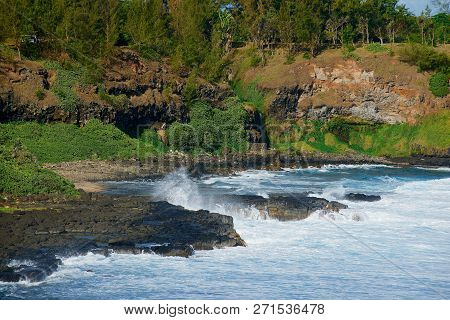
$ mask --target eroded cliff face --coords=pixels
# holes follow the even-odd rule
[[[416,67],[400,62],[397,57],[392,57],[387,54],[378,55],[366,54],[360,61],[344,60],[338,50],[331,50],[312,60],[297,59],[292,65],[285,65],[282,59],[275,57],[266,66],[254,68],[241,73],[237,75],[246,82],[256,81],[260,89],[264,91],[269,98],[267,102],[267,114],[279,121],[290,120],[323,120],[336,116],[353,117],[377,123],[413,123],[419,118],[449,106],[449,98],[435,98],[428,89],[429,74],[418,73]]]
[[[301,119],[324,120],[334,116],[343,116],[354,117],[373,122],[390,124],[408,122],[414,122],[418,116],[423,116],[433,111],[448,107],[448,99],[433,98],[429,92],[406,85],[389,81],[377,76],[374,71],[364,70],[353,61],[348,61],[333,67],[322,67],[313,63],[307,65],[306,71],[309,75],[310,81],[302,85],[301,84],[291,87],[284,87],[277,90],[276,95],[269,107],[269,114],[280,120],[291,119]]]
[[[54,71],[45,69],[40,63],[29,61],[18,61],[12,62],[0,59],[0,121],[29,120],[37,121],[42,123],[61,122],[83,125],[90,119],[95,118],[99,119],[105,123],[111,123],[128,132],[133,133],[139,125],[151,126],[155,124],[160,125],[177,121],[185,122],[188,117],[188,109],[182,95],[189,73],[184,71],[174,72],[167,63],[147,61],[140,58],[138,54],[130,50],[121,50],[104,70],[103,85],[106,94],[112,97],[127,96],[127,105],[123,107],[114,106],[100,98],[98,85],[86,86],[76,85],[75,89],[79,99],[74,110],[66,110],[61,107],[58,99],[52,91],[58,74]],[[218,105],[231,94],[229,88],[215,85],[200,80],[197,89],[197,95],[202,99]],[[40,90],[45,93],[40,99],[36,93]]]

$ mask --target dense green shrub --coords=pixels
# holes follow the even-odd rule
[[[448,72],[450,65],[450,60],[448,56],[444,53],[440,53],[435,50],[431,47],[423,45],[417,44],[410,44],[402,48],[399,52],[401,61],[414,65],[418,67],[419,72],[426,71],[435,71]]]
[[[78,194],[73,184],[51,171],[42,168],[38,165],[33,157],[20,142],[11,143],[1,145],[0,150],[0,194],[3,193],[21,196],[31,194],[63,194],[73,196]]]
[[[356,48],[352,45],[345,45],[342,49],[342,55],[343,59],[347,60],[351,59],[359,62],[360,58],[355,52]]]
[[[263,60],[263,59],[256,48],[252,48],[247,51],[247,55],[250,63],[250,65],[252,68],[257,67],[262,64]]]
[[[310,53],[309,52],[305,52],[303,55],[303,58],[306,60],[311,60],[311,58],[312,58]]]
[[[36,157],[39,162],[52,163],[90,159],[117,159],[140,158],[146,155],[158,152],[159,145],[155,146],[151,145],[151,141],[140,141],[137,139],[133,139],[113,125],[106,125],[98,120],[91,120],[83,127],[78,127],[74,125],[61,123],[49,124],[40,124],[32,122],[28,122],[0,124],[0,143],[17,140],[21,141],[28,150]]]
[[[143,130],[139,134],[139,152],[140,158],[144,158],[148,155],[164,153],[167,151],[167,147],[153,128]]]
[[[179,150],[185,152],[191,152],[195,150],[198,146],[195,129],[191,126],[187,124],[183,124],[178,122],[175,122],[170,126],[169,131],[169,136],[170,146],[174,149]]]
[[[172,148],[185,152],[201,152],[218,153],[228,151],[240,152],[245,151],[247,147],[247,143],[245,127],[248,116],[247,112],[244,110],[243,105],[238,99],[229,99],[226,103],[226,110],[214,108],[203,102],[198,102],[192,105],[190,112],[190,120],[189,124],[173,123],[169,129],[169,140]]]
[[[366,48],[369,52],[375,53],[388,52],[389,50],[388,48],[383,45],[379,43],[371,43],[367,45]]]
[[[444,97],[448,95],[449,91],[449,77],[447,73],[439,72],[438,72],[431,77],[429,85],[430,90],[435,96],[440,97]]]
[[[197,81],[198,73],[196,69],[194,69],[190,73],[182,92],[183,97],[184,101],[188,103],[189,104],[193,102],[197,97],[198,85]]]

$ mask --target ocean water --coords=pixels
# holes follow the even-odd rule
[[[205,209],[234,216],[236,228],[248,245],[244,248],[229,248],[210,251],[199,251],[191,258],[165,258],[154,255],[113,255],[109,257],[94,255],[64,259],[62,268],[41,283],[0,284],[0,298],[7,299],[450,299],[450,169],[400,168],[381,166],[342,166],[275,171],[248,171],[228,177],[207,177],[200,180],[191,180],[182,169],[159,181],[128,181],[107,183],[108,193],[146,195],[194,210]],[[295,222],[281,222],[265,219],[253,208],[234,203],[216,205],[221,194],[253,194],[267,197],[271,194],[297,194],[310,191],[314,195],[348,204],[349,208],[338,214],[316,213],[306,220]],[[383,200],[373,203],[343,201],[344,194],[354,192],[380,195]]]

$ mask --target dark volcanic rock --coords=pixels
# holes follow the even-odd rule
[[[157,246],[152,248],[153,252],[162,256],[171,256],[188,257],[192,255],[194,251],[193,247],[188,245],[164,245],[162,246]]]
[[[381,197],[376,195],[368,195],[356,193],[350,193],[346,195],[345,194],[345,199],[351,201],[371,202],[381,201]]]
[[[320,210],[339,212],[340,209],[347,209],[346,205],[333,201],[331,202],[325,199],[307,196],[306,194],[299,194],[286,196],[282,195],[272,195],[267,199],[263,197],[250,195],[235,195],[225,196],[222,200],[247,206],[253,206],[259,210],[263,216],[283,221],[303,220],[309,217],[313,213]]]
[[[83,255],[89,252],[107,255],[113,252],[130,254],[153,253],[165,256],[174,256],[187,257],[192,255],[195,250],[208,250],[230,246],[245,246],[245,243],[235,231],[232,217],[203,211],[192,211],[164,202],[150,203],[147,199],[131,197],[118,197],[84,194],[81,200],[63,201],[59,203],[51,200],[33,202],[33,206],[46,210],[37,210],[17,211],[13,213],[0,213],[0,281],[17,281],[21,280],[40,281],[56,270],[61,262],[57,257]]]
[[[330,202],[322,198],[310,197],[301,195],[299,196],[279,196],[270,198],[266,207],[267,212],[270,217],[283,221],[296,220],[302,220],[308,218],[313,213],[320,210],[332,211],[336,212],[347,207],[345,205],[335,202]]]

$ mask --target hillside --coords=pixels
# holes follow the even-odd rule
[[[174,68],[168,59],[155,61],[142,58],[137,52],[127,48],[117,50],[115,56],[104,65],[86,66],[68,59],[48,60],[43,61],[20,59],[13,54],[1,54],[0,59],[0,137],[4,148],[2,175],[12,177],[18,174],[22,160],[8,154],[8,150],[18,148],[29,154],[27,164],[37,180],[41,172],[54,180],[40,187],[36,180],[37,188],[34,192],[75,194],[74,190],[40,168],[40,164],[85,160],[137,159],[143,161],[149,157],[177,152],[193,155],[225,156],[234,153],[265,153],[266,149],[285,154],[326,153],[353,156],[358,153],[392,158],[418,156],[448,158],[450,146],[450,116],[448,95],[441,98],[434,96],[428,88],[433,72],[418,72],[417,66],[402,62],[397,53],[403,49],[399,46],[391,46],[374,53],[366,47],[358,48],[348,57],[342,49],[329,49],[312,58],[299,54],[287,60],[285,52],[278,49],[267,55],[265,63],[255,60],[255,50],[249,47],[237,49],[229,57],[228,82],[213,83],[205,80],[189,68]],[[2,187],[3,191],[19,190],[20,182],[13,179]],[[449,52],[447,46],[440,51]]]

